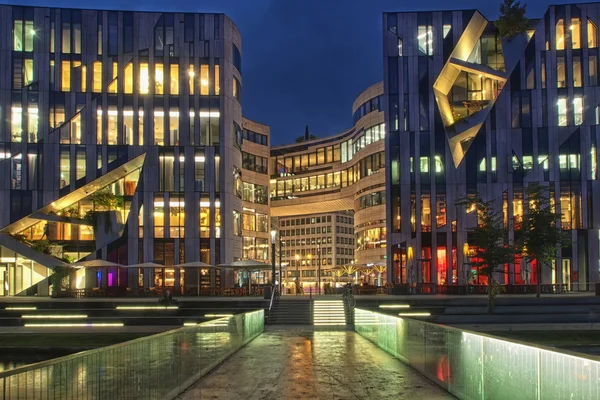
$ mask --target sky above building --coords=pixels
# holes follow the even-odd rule
[[[351,106],[356,96],[369,86],[383,79],[382,54],[382,13],[388,11],[423,11],[453,9],[479,9],[487,19],[497,18],[500,0],[467,0],[451,2],[444,0],[424,0],[412,2],[397,0],[210,0],[191,1],[179,0],[164,1],[150,0],[140,3],[130,3],[114,0],[105,0],[100,3],[83,3],[73,0],[20,1],[18,5],[29,5],[59,7],[81,7],[105,9],[126,9],[136,11],[223,12],[233,19],[242,34],[243,81],[242,100],[244,116],[251,119],[271,126],[272,144],[277,145],[291,142],[304,133],[305,124],[309,126],[310,132],[318,136],[334,135],[352,126]],[[528,5],[528,17],[540,18],[549,4],[578,3],[566,1],[552,2],[540,0],[529,0]]]

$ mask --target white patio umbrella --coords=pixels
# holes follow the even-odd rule
[[[255,260],[241,260],[239,261],[235,261],[230,263],[226,263],[217,265],[218,268],[233,269],[239,269],[244,270],[249,272],[269,270],[272,269],[272,265],[262,262]],[[248,288],[250,292],[251,284],[250,279],[248,279]]]
[[[176,265],[173,267],[186,268],[193,268],[198,269],[211,268],[215,269],[219,268],[212,265],[198,261],[192,261],[194,262],[189,262],[181,264]],[[200,294],[200,271],[198,271],[197,280],[197,289],[198,297]]]
[[[165,265],[160,264],[152,262],[144,262],[146,263],[133,264],[125,266],[122,267],[126,268],[165,268]]]

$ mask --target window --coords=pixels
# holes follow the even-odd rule
[[[559,98],[558,102],[557,103],[558,122],[558,126],[567,126],[567,115],[566,98]]]
[[[78,180],[85,178],[86,174],[86,156],[85,149],[79,149],[78,147],[76,154],[76,181],[80,181]]]
[[[13,50],[16,51],[23,51],[23,21],[21,20],[15,20],[13,23]]]
[[[236,236],[242,236],[242,228],[241,213],[237,211],[233,210],[233,234]]]
[[[171,153],[163,153],[159,155],[159,190],[164,191],[174,191],[174,155]]]
[[[241,88],[240,83],[236,77],[233,77],[233,97],[239,101],[241,101]]]
[[[402,38],[398,38],[398,56],[402,56],[403,54],[403,47]]]
[[[203,95],[209,95],[209,65],[205,64],[201,65],[200,66],[200,94]]]
[[[581,96],[576,96],[573,101],[574,111],[574,117],[575,125],[581,125],[583,122],[583,97]]]
[[[178,109],[171,109],[169,113],[169,145],[179,145],[179,113]]]
[[[571,20],[571,24],[569,27],[571,39],[572,48],[575,49],[580,49],[581,47],[581,22],[580,18],[572,18]]]
[[[210,238],[210,202],[208,197],[202,197],[200,204],[200,215],[199,219],[200,223],[200,237],[206,238]]]
[[[243,216],[243,223],[242,221],[243,230],[251,231],[255,231],[256,229],[256,218],[254,214],[245,214],[245,213],[241,216]]]
[[[130,108],[123,110],[123,144],[132,145],[134,144],[133,137],[133,130],[134,132],[133,125],[134,127],[133,120],[133,110]]]
[[[418,45],[419,51],[426,55],[433,55],[433,34],[431,25],[419,25],[417,35]]]
[[[582,85],[582,78],[581,57],[577,56],[573,56],[573,86],[576,87],[581,87]]]
[[[259,232],[268,232],[268,215],[264,214],[257,213],[256,216],[256,231]]]
[[[194,65],[190,63],[188,71],[189,83],[189,94],[194,94],[194,88],[195,78]]]
[[[22,131],[23,113],[21,105],[13,105],[11,108],[11,142],[22,142]]]
[[[587,21],[587,30],[588,48],[594,48],[598,47],[598,38],[597,40],[598,31],[597,27],[589,18]]]
[[[164,72],[163,65],[162,63],[159,63],[155,64],[155,94],[159,95],[164,94]]]
[[[153,214],[154,224],[154,238],[165,238],[164,231],[165,220],[164,215],[164,199],[162,194],[156,194],[154,198],[154,210]]]
[[[98,93],[102,92],[102,62],[100,61],[94,61],[92,64],[92,91],[96,93]]]
[[[214,71],[215,71],[214,76],[214,87],[215,95],[220,95],[220,66],[218,63],[218,59],[215,60]]]
[[[557,57],[557,87],[560,88],[566,87],[566,75],[565,58],[561,56]]]
[[[71,89],[71,62],[69,61],[62,61],[61,64],[61,90],[65,92],[69,92]]]
[[[240,52],[238,48],[235,44],[232,43],[232,56],[233,64],[241,74],[242,70],[241,65],[241,56]]]
[[[164,111],[157,107],[154,111],[154,144],[160,146],[164,145]]]
[[[589,82],[590,86],[597,86],[598,84],[598,56],[596,55],[589,55]]]
[[[565,49],[564,38],[564,21],[562,18],[557,21],[556,26],[556,50],[563,50]]]
[[[204,187],[205,177],[205,158],[203,152],[197,150],[195,157],[195,190],[199,192],[205,191],[205,185]]]
[[[149,80],[148,63],[142,62],[140,63],[139,80],[139,90],[140,94],[148,94],[149,90]]]
[[[70,153],[68,149],[62,150],[61,148],[60,153],[60,174],[59,178],[60,180],[60,184],[59,188],[61,189],[69,185],[70,185]]]
[[[39,112],[36,104],[30,104],[30,107],[28,109],[27,121],[27,125],[28,143],[36,143],[40,139],[38,136],[38,118]]]

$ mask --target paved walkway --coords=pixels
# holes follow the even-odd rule
[[[410,368],[354,332],[312,332],[285,329],[287,330],[269,330],[254,340],[180,396],[183,400],[198,399],[387,399],[448,399],[453,397]]]

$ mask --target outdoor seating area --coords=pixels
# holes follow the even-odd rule
[[[131,265],[125,265],[103,260],[89,260],[73,263],[69,266],[55,269],[53,277],[49,282],[52,286],[51,296],[58,298],[130,297],[165,297],[169,295],[178,297],[207,296],[227,296],[232,297],[253,296],[262,297],[265,293],[265,287],[271,284],[270,265],[259,261],[245,260],[214,266],[200,262],[192,262],[171,266],[149,262]]]

